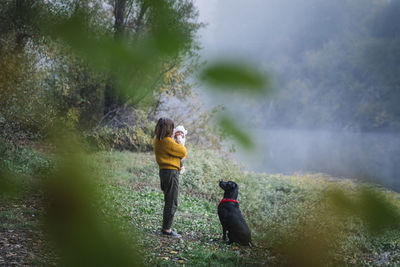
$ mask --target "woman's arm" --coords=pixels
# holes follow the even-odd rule
[[[167,152],[170,156],[177,157],[181,159],[185,157],[186,157],[187,152],[185,147],[172,141],[169,146]]]

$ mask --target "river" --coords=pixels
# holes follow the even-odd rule
[[[251,132],[256,146],[255,150],[247,151],[239,148],[234,158],[243,164],[245,169],[250,171],[287,174],[298,173],[325,173],[333,176],[371,180],[400,192],[400,134],[394,133],[372,133],[335,131],[337,132],[318,130],[319,131],[284,129],[275,129],[271,130],[255,130]]]

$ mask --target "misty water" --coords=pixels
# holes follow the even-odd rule
[[[288,174],[299,173],[325,173],[335,177],[340,177],[374,181],[400,192],[400,182],[398,178],[400,174],[400,135],[396,133],[370,133],[337,131],[337,132],[318,130],[319,131],[284,129],[275,129],[273,130],[257,130],[252,132],[256,147],[253,151],[238,150],[235,156],[244,166],[247,171]]]
[[[399,60],[400,20],[398,15],[400,8],[400,1],[331,1],[309,0],[300,1],[280,0],[265,1],[261,0],[242,1],[238,0],[196,0],[200,13],[200,20],[208,25],[200,30],[203,59],[211,62],[222,57],[243,62],[249,61],[261,69],[265,69],[271,81],[271,95],[250,100],[230,94],[218,98],[214,92],[203,101],[211,106],[224,105],[245,131],[254,127],[264,129],[252,131],[256,145],[255,151],[239,150],[234,157],[250,171],[287,174],[298,173],[324,173],[337,177],[372,180],[400,192],[400,125]],[[310,127],[325,129],[341,129],[336,131],[316,130],[304,130]],[[282,128],[270,129],[272,125]],[[350,128],[353,132],[341,130]]]

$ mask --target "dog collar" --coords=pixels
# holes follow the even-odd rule
[[[239,204],[240,203],[236,200],[230,199],[222,199],[218,205],[219,207],[222,203],[227,202],[234,202]]]

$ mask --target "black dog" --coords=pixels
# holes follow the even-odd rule
[[[230,181],[226,182],[220,181],[219,185],[224,191],[224,196],[219,204],[218,208],[218,212],[219,218],[223,228],[223,240],[226,240],[226,231],[228,231],[229,243],[236,242],[243,245],[247,245],[251,244],[251,234],[246,222],[241,213],[237,199],[238,195],[238,185],[234,182]]]

